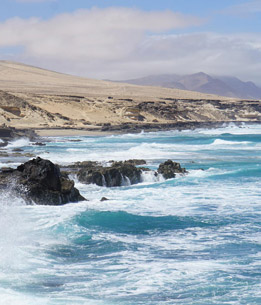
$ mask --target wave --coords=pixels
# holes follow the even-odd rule
[[[18,148],[26,146],[29,146],[30,142],[31,141],[27,138],[20,138],[22,139],[18,139],[11,142],[6,146],[7,149],[12,148]]]
[[[146,183],[151,183],[164,182],[165,180],[163,176],[161,174],[155,175],[155,171],[142,171],[141,177],[141,181],[144,185]]]
[[[144,216],[133,214],[128,213],[123,211],[118,211],[114,212],[110,211],[88,211],[76,216],[76,223],[81,226],[85,227],[89,229],[93,228],[100,229],[98,231],[113,232],[138,235],[141,234],[149,234],[174,230],[178,230],[182,229],[200,227],[202,228],[215,225],[206,222],[197,220],[192,217],[166,216]]]
[[[211,135],[220,135],[226,133],[232,135],[260,135],[261,131],[261,125],[259,124],[243,124],[239,126],[236,125],[232,123],[231,122],[228,126],[224,125],[224,126],[219,128],[203,129],[199,129],[195,131],[200,134]]]
[[[215,139],[217,140],[213,140],[215,141],[209,145],[214,145],[212,146],[220,145],[246,145],[251,144],[251,142],[245,141],[240,141],[242,142],[236,141],[231,141],[219,139]]]

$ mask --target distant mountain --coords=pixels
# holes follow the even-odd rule
[[[138,85],[153,86],[157,86],[178,89],[194,91],[210,94],[214,94],[222,96],[249,99],[261,99],[261,88],[257,86],[252,82],[244,82],[239,79],[235,77],[219,76],[211,76],[202,72],[197,73],[189,75],[164,74],[162,75],[153,75],[141,78],[126,80],[121,82]]]

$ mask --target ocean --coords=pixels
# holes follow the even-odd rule
[[[21,148],[36,155],[64,165],[77,161],[94,160],[106,163],[111,160],[146,159],[148,168],[156,169],[161,162],[171,159],[178,162],[189,171],[187,175],[165,180],[150,173],[143,173],[143,183],[110,188],[82,184],[76,181],[76,186],[89,201],[58,206],[48,206],[26,205],[21,198],[16,198],[8,189],[1,194],[0,205],[0,305],[125,305],[144,304],[149,305],[172,304],[210,305],[227,304],[261,304],[261,216],[261,125],[245,125],[241,127],[230,125],[216,129],[155,132],[96,137],[90,136],[48,138],[47,146],[35,146],[26,139],[15,140],[6,149]],[[7,158],[2,158],[0,165],[9,165]],[[22,161],[14,159],[10,166],[16,166]],[[99,201],[103,197],[108,197],[108,201]]]

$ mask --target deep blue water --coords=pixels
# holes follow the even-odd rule
[[[202,305],[223,304],[261,304],[261,268],[260,264],[261,250],[261,126],[254,125],[241,128],[233,126],[210,130],[160,132],[100,137],[76,137],[82,142],[72,142],[73,137],[49,138],[48,146],[36,147],[26,140],[15,141],[8,149],[19,147],[60,164],[67,164],[75,161],[94,160],[104,162],[137,158],[146,159],[150,168],[156,169],[161,162],[170,159],[180,162],[190,174],[165,181],[150,174],[144,174],[143,182],[137,185],[108,188],[82,184],[76,181],[76,185],[89,201],[57,207],[45,206],[26,206],[20,198],[13,198],[8,190],[1,195],[0,214],[0,304],[6,305],[57,304],[131,305],[136,304],[198,304]],[[111,200],[101,202],[103,195]],[[8,160],[2,160],[2,165]]]

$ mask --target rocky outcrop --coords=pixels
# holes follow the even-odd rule
[[[168,160],[163,163],[160,164],[157,171],[159,173],[157,174],[162,174],[165,179],[168,179],[175,178],[175,177],[177,173],[181,174],[185,174],[187,172],[184,167],[182,169],[180,163],[174,162],[172,160]]]
[[[37,138],[37,134],[31,129],[19,129],[11,127],[9,127],[5,125],[1,125],[0,128],[0,139],[2,139],[4,141],[9,141],[14,139],[17,138],[25,137],[31,139],[29,140],[33,140]]]
[[[151,171],[153,172],[155,176],[162,175],[166,179],[174,178],[177,173],[183,174],[187,171],[179,165],[181,164],[169,160],[161,164],[156,172],[146,167],[140,167],[140,165],[146,164],[146,161],[141,159],[131,159],[133,160],[121,161],[110,161],[110,166],[103,166],[97,162],[91,161],[77,162],[71,165],[64,168],[62,168],[68,172],[66,173],[75,174],[80,182],[86,184],[95,184],[101,186],[112,187],[119,186],[136,184],[142,181],[142,172]]]
[[[10,187],[12,191],[23,198],[29,204],[34,203],[44,205],[58,205],[85,200],[85,198],[81,196],[78,190],[74,186],[74,181],[70,180],[66,174],[62,174],[59,167],[48,160],[45,160],[38,157],[18,166],[16,169],[3,170],[0,174],[0,188]]]
[[[82,167],[77,174],[77,176],[80,182],[88,184],[96,184],[100,186],[113,187],[118,186],[135,184],[141,182],[141,176],[142,170],[138,168],[134,165],[126,161],[124,162],[114,162],[111,166],[105,167],[98,165],[93,162],[85,163],[86,166]]]

